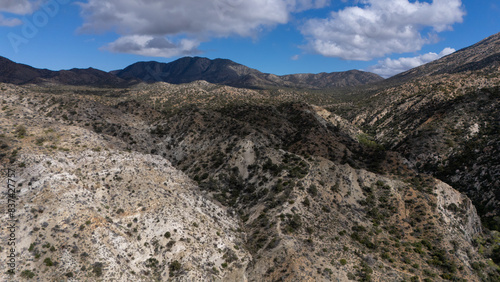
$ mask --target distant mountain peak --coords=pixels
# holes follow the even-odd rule
[[[345,72],[310,74],[296,74],[281,76],[262,72],[230,60],[221,58],[211,59],[203,57],[183,57],[169,63],[163,63],[155,61],[144,61],[135,63],[121,70],[106,72],[90,67],[86,69],[75,69],[56,71],[37,69],[30,66],[16,63],[6,58],[0,57],[0,82],[19,84],[30,84],[51,83],[75,85],[122,87],[143,82],[149,83],[164,82],[175,84],[181,84],[201,80],[216,84],[247,88],[283,87],[316,89],[321,88],[333,88],[359,85],[383,80],[379,75],[355,70]]]
[[[80,69],[74,68],[69,70],[53,71],[45,69],[39,69],[26,65],[16,63],[4,57],[0,57],[0,82],[16,84],[33,84],[54,83],[66,85],[77,85],[100,86],[114,87],[119,86],[127,86],[128,82],[112,74],[94,68]]]
[[[149,83],[162,81],[174,84],[186,83],[198,80],[204,80],[211,83],[228,85],[239,87],[260,88],[265,87],[288,87],[311,88],[328,88],[348,86],[352,86],[375,82],[382,80],[380,76],[370,73],[354,70],[345,72],[312,74],[296,74],[280,76],[268,73],[264,73],[227,59],[210,59],[202,57],[184,57],[169,63],[149,62],[139,62],[131,65],[122,70],[112,72],[119,77],[128,80],[141,80]]]

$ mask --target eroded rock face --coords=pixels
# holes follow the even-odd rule
[[[469,198],[454,189],[445,183],[439,181],[436,186],[437,202],[437,209],[444,221],[449,226],[453,226],[456,228],[455,232],[458,231],[471,243],[472,239],[482,232],[481,222],[476,210]]]
[[[50,117],[38,115],[43,104],[34,104],[28,99],[18,96],[20,88],[10,87],[2,96],[8,105],[12,116],[0,115],[1,128],[14,130],[22,123],[27,134],[24,138],[10,137],[10,131],[3,131],[3,144],[8,143],[7,151],[15,145],[16,156],[15,177],[18,193],[16,217],[19,221],[16,235],[17,273],[14,279],[22,280],[23,271],[32,271],[40,281],[56,279],[67,276],[77,280],[92,279],[123,281],[144,281],[174,279],[185,279],[198,281],[231,279],[244,280],[244,271],[252,256],[244,248],[244,238],[241,233],[236,231],[239,227],[238,219],[227,212],[225,208],[206,197],[192,180],[161,156],[118,150],[125,145],[119,139],[95,133],[82,127],[62,124]],[[2,280],[8,280],[6,264],[1,265]],[[0,232],[1,239],[9,236],[3,228]],[[2,212],[2,218],[7,220],[8,212]],[[44,111],[52,111],[56,107],[46,107]],[[2,209],[8,206],[3,198]],[[91,108],[97,115],[100,109]],[[2,174],[1,183],[7,183]]]
[[[34,253],[58,263],[43,276],[50,280],[70,272],[77,278],[87,277],[97,262],[102,264],[102,275],[95,275],[105,280],[117,279],[121,281],[149,281],[143,275],[150,273],[152,277],[173,278],[181,276],[189,280],[205,280],[229,275],[241,281],[241,272],[252,257],[243,249],[234,249],[243,244],[243,238],[235,231],[238,227],[238,221],[221,207],[204,197],[193,182],[164,159],[156,156],[114,151],[96,152],[89,150],[75,154],[69,153],[58,153],[52,156],[24,155],[20,158],[26,165],[26,169],[18,170],[19,204],[22,209],[18,217],[23,231],[18,233],[19,261],[31,261]],[[229,253],[238,263],[229,269],[220,267]],[[181,265],[172,272],[168,267],[176,260]]]

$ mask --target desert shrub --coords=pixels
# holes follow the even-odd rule
[[[18,125],[15,130],[15,133],[18,138],[22,138],[26,136],[27,132],[27,130],[25,126],[23,125]]]
[[[43,261],[46,266],[53,266],[54,264],[55,263],[51,260],[52,259],[48,257],[43,260],[45,261]]]
[[[169,270],[171,275],[175,274],[173,273],[180,271],[182,267],[181,263],[176,260],[172,262],[171,262],[169,266]]]
[[[146,260],[145,265],[146,267],[151,268],[155,268],[159,265],[159,261],[155,258],[150,258]]]
[[[97,262],[92,265],[92,272],[98,277],[102,276],[103,272],[103,263],[99,262]]]
[[[308,191],[313,197],[317,196],[318,192],[318,190],[316,186],[317,185],[312,184],[309,188]]]
[[[33,278],[35,276],[35,272],[34,274],[31,270],[23,270],[21,273],[21,277],[29,279]]]
[[[302,203],[304,206],[309,207],[310,205],[310,201],[308,197],[306,197]]]

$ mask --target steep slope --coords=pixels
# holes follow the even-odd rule
[[[402,73],[388,79],[388,82],[393,82],[398,83],[425,76],[429,76],[441,74],[452,74],[470,71],[476,71],[486,69],[485,71],[495,71],[500,65],[500,33],[497,33],[469,47],[460,50],[443,58]]]
[[[481,225],[471,201],[448,185],[429,176],[416,174],[398,153],[385,150],[339,117],[321,108],[302,103],[253,103],[237,102],[227,105],[186,106],[164,114],[153,107],[159,91],[147,84],[121,96],[83,94],[81,89],[35,93],[32,89],[4,85],[1,99],[6,101],[2,113],[2,163],[15,167],[19,171],[20,199],[28,208],[18,214],[23,226],[33,232],[19,239],[23,261],[20,269],[30,271],[43,281],[67,274],[78,278],[109,279],[118,274],[117,281],[150,281],[158,277],[180,280],[267,281],[395,280],[426,279],[437,281],[463,279],[476,281],[490,274],[492,279],[498,278],[474,242],[482,242]],[[224,87],[232,95],[248,90]],[[203,86],[217,90],[221,86]]]
[[[4,88],[1,97],[12,116],[3,111],[0,117],[2,132],[2,167],[9,164],[3,163],[6,151],[15,166],[9,165],[15,172],[17,194],[15,219],[18,220],[15,242],[17,264],[15,277],[9,277],[6,264],[0,266],[2,281],[23,281],[32,276],[39,281],[67,279],[114,281],[148,281],[180,278],[201,281],[216,279],[241,280],[245,269],[252,256],[246,251],[237,247],[244,244],[244,238],[234,230],[240,228],[237,218],[227,213],[226,209],[206,198],[194,182],[160,156],[120,150],[124,145],[119,139],[103,135],[47,117],[39,111],[47,106],[39,97],[17,95],[17,91],[9,91]],[[7,220],[7,198],[1,197],[2,221]],[[28,135],[10,134],[8,129],[17,128],[21,123]],[[134,126],[141,126],[125,116],[113,117]],[[236,261],[229,270],[223,265],[227,260]],[[0,234],[2,241],[9,236],[3,228]],[[87,110],[98,112],[105,109],[98,106]],[[7,178],[3,174],[0,181],[7,184]]]
[[[386,146],[403,154],[415,168],[422,172],[432,174],[470,196],[477,207],[486,225],[490,228],[500,230],[500,160],[497,155],[500,142],[498,127],[500,119],[499,105],[500,101],[500,34],[496,34],[472,46],[459,51],[446,57],[389,79],[384,83],[395,83],[349,108],[337,108],[337,112],[373,134],[377,140]]]

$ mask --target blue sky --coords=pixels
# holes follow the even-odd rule
[[[169,62],[184,56],[201,56],[211,58],[227,58],[261,71],[278,74],[331,72],[357,69],[375,72],[386,77],[430,61],[475,43],[500,31],[500,0],[443,0],[425,1],[403,0],[156,0],[0,0],[0,55],[17,62],[54,70],[91,67],[108,71],[123,68],[135,62],[151,60]]]

